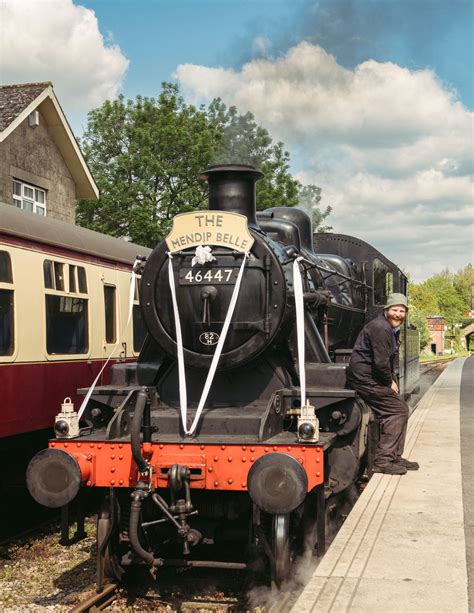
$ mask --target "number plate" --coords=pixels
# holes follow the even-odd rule
[[[198,285],[235,284],[238,276],[239,268],[207,268],[203,269],[195,268],[183,268],[179,270],[179,285]]]

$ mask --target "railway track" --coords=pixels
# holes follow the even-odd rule
[[[234,598],[220,598],[200,597],[182,600],[178,603],[174,603],[152,595],[145,597],[146,603],[139,609],[152,611],[156,609],[157,604],[167,607],[167,610],[178,610],[182,613],[201,613],[205,612],[224,613],[236,613],[243,610],[240,603]],[[119,589],[117,585],[112,583],[105,586],[103,591],[98,594],[93,594],[71,609],[69,613],[93,613],[107,609],[113,603],[119,599]],[[278,613],[282,612],[286,609],[272,608],[268,612]],[[168,608],[173,606],[177,608]]]
[[[420,362],[420,370],[422,374],[427,371],[431,370],[437,366],[446,365],[453,361],[458,356],[454,356],[454,357],[441,360],[431,360]],[[424,369],[425,366],[429,366],[431,368]]]
[[[70,613],[92,613],[97,611],[101,611],[105,609],[117,599],[118,584],[113,583],[105,585],[102,592],[94,594],[83,601],[77,606],[70,610]]]
[[[194,613],[207,611],[217,613],[225,612],[236,613],[239,611],[238,604],[234,601],[224,599],[222,600],[217,600],[209,599],[207,600],[201,600],[185,601],[181,603],[180,610],[181,613]]]

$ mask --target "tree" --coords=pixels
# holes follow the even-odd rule
[[[241,116],[235,106],[227,107],[220,98],[215,98],[209,106],[208,114],[213,125],[222,132],[223,137],[214,159],[214,163],[235,163],[250,164],[262,170],[264,176],[257,184],[257,210],[278,206],[298,206],[309,214],[315,231],[323,232],[330,231],[333,227],[321,225],[331,211],[330,205],[323,211],[318,207],[321,200],[321,188],[314,185],[303,185],[290,174],[290,157],[282,142],[274,143],[268,131],[256,123],[254,115],[249,112]]]
[[[207,184],[199,179],[199,173],[209,165],[220,137],[219,133],[209,122],[204,110],[185,104],[175,85],[165,83],[158,99],[141,97],[125,102],[122,96],[117,100],[105,102],[101,107],[89,112],[87,129],[81,142],[85,156],[100,190],[100,202],[83,200],[78,202],[77,219],[79,224],[113,236],[126,237],[135,242],[152,247],[168,232],[172,219],[176,214],[202,208],[206,205]]]
[[[432,277],[425,282],[427,287],[435,294],[438,302],[439,312],[445,319],[445,323],[448,325],[458,322],[462,319],[464,310],[462,300],[455,288],[452,277],[449,273],[441,273]]]
[[[175,84],[163,83],[161,92],[157,99],[137,96],[135,100],[125,101],[122,96],[114,101],[109,101],[89,113],[87,129],[80,143],[100,191],[100,201],[80,200],[77,207],[77,223],[86,227],[152,247],[168,233],[172,219],[177,214],[207,207],[207,183],[199,178],[200,172],[212,163],[245,163],[254,165],[264,172],[264,178],[257,183],[257,207],[262,209],[272,206],[295,206],[301,197],[309,202],[309,209],[314,219],[320,223],[330,214],[330,206],[323,212],[318,207],[320,199],[320,188],[313,186],[302,186],[289,172],[290,157],[281,142],[274,143],[268,131],[257,124],[251,112],[241,116],[235,107],[227,108],[220,99],[213,100],[208,109],[186,104]]]
[[[464,304],[462,298],[456,290],[453,277],[449,271],[445,271],[431,277],[420,284],[415,284],[410,286],[410,300],[411,304],[427,315],[440,315],[444,317],[446,325],[451,325],[462,320],[464,309]]]
[[[438,299],[433,288],[427,286],[425,282],[418,284],[409,284],[409,294],[410,306],[414,306],[420,311],[428,315],[440,315]]]
[[[416,307],[417,306],[411,305],[409,311],[409,318],[410,324],[415,325],[420,334],[420,344],[419,348],[421,352],[430,341],[430,334],[427,323],[426,318],[426,313]]]
[[[470,263],[462,269],[461,269],[454,275],[453,284],[455,289],[463,302],[464,311],[471,311],[474,307],[474,267]]]
[[[264,173],[264,177],[257,183],[257,208],[261,210],[274,206],[294,206],[298,203],[299,182],[290,175],[289,170],[290,157],[281,142],[274,143],[268,131],[257,124],[253,114],[248,112],[244,115],[240,115],[235,106],[227,108],[220,98],[216,98],[209,104],[208,115],[212,124],[222,135],[222,139],[216,151],[213,163],[220,164],[236,163],[241,164],[249,164],[258,168]]]

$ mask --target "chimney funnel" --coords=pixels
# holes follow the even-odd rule
[[[248,226],[255,229],[259,228],[256,218],[256,181],[263,177],[263,173],[251,165],[229,165],[211,166],[202,173],[202,177],[207,179],[209,187],[209,210],[216,210],[242,214],[248,218]]]

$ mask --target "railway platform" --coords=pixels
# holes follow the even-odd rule
[[[466,613],[474,611],[474,454],[473,450],[474,420],[474,357],[457,359],[448,366],[420,401],[409,421],[404,457],[420,462],[420,469],[401,476],[374,474],[341,529],[292,608],[292,613],[316,612],[321,613],[445,613]]]

